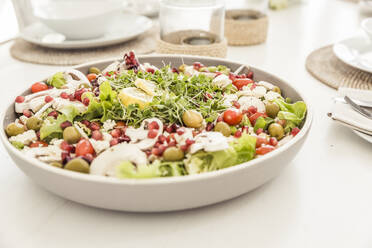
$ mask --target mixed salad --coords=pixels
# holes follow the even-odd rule
[[[237,75],[224,65],[208,66],[196,62],[191,65],[182,65],[176,68],[169,65],[159,68],[147,63],[140,63],[133,52],[125,54],[122,62],[114,62],[102,71],[95,67],[90,68],[87,75],[77,70],[72,69],[56,73],[47,80],[32,84],[30,95],[15,97],[15,108],[18,118],[7,126],[5,130],[12,145],[21,150],[24,154],[59,168],[84,173],[121,178],[144,178],[181,176],[218,170],[240,164],[271,152],[290,140],[299,132],[306,113],[306,104],[301,101],[292,103],[291,99],[282,97],[280,88],[268,82],[254,80],[253,72]]]

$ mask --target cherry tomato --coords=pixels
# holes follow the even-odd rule
[[[242,135],[242,131],[239,130],[235,132],[234,137],[237,138],[241,137]]]
[[[148,124],[148,129],[150,130],[154,129],[158,130],[159,128],[159,126],[157,122],[156,121],[152,121],[152,122]]]
[[[252,114],[258,113],[257,112],[257,107],[253,106],[251,106],[248,108],[248,112]]]
[[[239,79],[235,79],[233,82],[233,85],[237,87],[238,90],[240,90],[245,86],[251,83],[254,83],[254,81],[250,79],[242,78],[237,78]]]
[[[263,155],[268,153],[274,150],[275,149],[274,147],[269,145],[264,145],[266,146],[262,146],[256,149],[256,154],[259,155]]]
[[[263,116],[261,117],[266,117],[266,114],[259,112],[258,112],[254,114],[249,117],[249,119],[252,124],[253,126],[255,122],[259,117]]]
[[[296,127],[292,129],[291,134],[294,136],[296,136],[300,131],[301,130],[297,127]]]
[[[156,137],[158,133],[159,132],[155,129],[150,129],[147,136],[152,139]]]
[[[47,147],[48,145],[46,142],[42,141],[36,141],[34,142],[28,146],[32,148],[41,147]]]
[[[37,82],[35,83],[31,86],[31,90],[33,94],[34,93],[46,90],[48,89],[48,87],[45,83],[41,82]]]
[[[223,119],[227,124],[232,125],[237,125],[241,122],[243,115],[241,112],[235,109],[229,109],[225,111],[223,115]]]
[[[93,73],[90,74],[89,75],[88,73],[87,78],[90,82],[96,79],[97,77],[97,75]]]
[[[233,104],[234,107],[238,109],[242,106],[238,103],[240,102],[234,101]]]
[[[259,128],[256,130],[256,134],[259,135],[259,134],[263,133],[264,130],[261,128]]]
[[[264,143],[265,145],[269,144],[269,142],[266,138],[258,136],[256,140],[256,148],[258,148],[262,146]]]
[[[76,156],[85,156],[87,154],[92,154],[94,153],[94,149],[89,140],[85,139],[82,139],[77,143],[76,148]]]

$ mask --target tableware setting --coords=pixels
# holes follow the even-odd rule
[[[372,137],[372,107],[371,102],[372,96],[372,92],[367,90],[363,90],[348,88],[344,88],[342,87],[338,89],[337,95],[334,99],[334,103],[328,115],[330,118],[340,124],[352,129],[355,133],[361,137],[371,143]]]

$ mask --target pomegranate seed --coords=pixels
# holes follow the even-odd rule
[[[75,101],[76,100],[74,96],[74,94],[69,94],[71,95],[68,95],[69,100],[71,101]]]
[[[267,145],[268,144],[268,140],[266,138],[258,136],[256,140],[256,148],[258,148],[262,146],[263,144]]]
[[[65,141],[63,141],[60,145],[60,147],[61,149],[70,153],[73,153],[75,151],[75,147],[74,146],[69,144]]]
[[[190,139],[186,139],[186,142],[185,140],[186,145],[190,146],[191,145],[195,143],[195,141]]]
[[[163,145],[159,145],[158,149],[161,151],[161,154],[166,150],[167,146]]]
[[[72,159],[69,153],[67,152],[62,152],[61,155],[62,163],[65,164],[71,160]]]
[[[167,136],[166,139],[166,140],[168,144],[171,140],[171,136]]]
[[[241,137],[242,135],[242,131],[239,130],[235,132],[234,137],[237,138]]]
[[[129,136],[124,136],[126,135],[119,137],[118,139],[119,143],[126,142],[130,142],[131,140]]]
[[[163,152],[159,149],[161,148],[152,148],[152,149],[151,153],[156,156],[161,156]]]
[[[258,128],[256,131],[257,136],[258,135],[264,132],[265,131],[261,128]]]
[[[206,131],[212,131],[213,127],[214,129],[214,124],[212,123],[208,123],[206,127]]]
[[[74,96],[75,99],[79,101],[82,101],[81,97],[83,93],[84,93],[88,90],[86,88],[82,88],[80,89],[75,91]]]
[[[296,127],[292,129],[291,134],[294,136],[296,136],[300,131],[301,130],[297,127]]]
[[[45,99],[44,99],[46,103],[48,103],[52,101],[54,99],[50,96],[49,95],[45,96]]]
[[[172,72],[175,73],[179,74],[179,72],[177,68],[172,68]]]
[[[117,138],[121,136],[121,132],[120,129],[115,129],[110,132],[110,133],[113,138]]]
[[[242,106],[236,101],[234,101],[233,104],[234,107],[238,109]]]
[[[82,120],[81,123],[86,126],[89,127],[90,125],[90,121],[86,120]]]
[[[249,113],[253,114],[257,113],[257,108],[254,106],[250,106],[248,109]]]
[[[103,140],[103,136],[101,132],[98,130],[94,130],[92,133],[92,138],[96,140]]]
[[[24,96],[17,96],[15,100],[16,103],[20,103],[24,102],[25,99]]]
[[[64,129],[70,126],[72,126],[72,123],[70,121],[66,121],[62,123],[61,122],[60,126],[63,130]]]
[[[186,150],[187,152],[188,146],[186,144],[185,145],[181,145],[180,148],[181,150],[185,152]]]
[[[145,153],[148,158],[151,154],[151,150],[146,150]]]
[[[159,135],[158,139],[158,143],[159,142],[162,144],[167,140],[165,136],[163,135]]]
[[[94,158],[92,154],[88,153],[85,155],[80,157],[90,164],[93,160]]]
[[[88,125],[89,129],[91,129],[92,131],[96,130],[100,130],[100,124],[96,122],[92,122]]]
[[[87,98],[84,98],[82,103],[86,106],[89,106],[90,101],[89,98],[85,97]]]
[[[217,122],[219,122],[223,121],[223,115],[221,115],[217,118]]]
[[[250,90],[254,90],[256,88],[256,84],[252,84],[252,87],[251,85]]]
[[[183,135],[185,132],[184,128],[178,128],[177,133],[179,135]]]
[[[277,146],[278,142],[276,138],[275,137],[271,137],[269,140],[269,144],[273,146]]]
[[[213,99],[213,97],[210,93],[206,93],[205,97],[206,95],[206,98],[211,99]]]
[[[253,74],[254,76],[253,72],[249,72],[247,75],[247,78],[253,79]]]
[[[118,144],[119,142],[117,138],[115,138],[110,141],[110,146],[114,146]]]
[[[62,92],[60,95],[60,97],[64,99],[68,99],[69,97],[69,96],[66,92]]]
[[[52,111],[47,115],[50,116],[51,116],[56,119],[58,116],[59,115],[57,111]]]
[[[147,137],[152,139],[156,137],[158,133],[158,131],[153,129],[150,129],[147,136],[149,136]]]
[[[27,118],[31,117],[32,114],[31,111],[26,109],[27,110],[23,110],[23,115],[27,117]]]
[[[38,140],[40,140],[40,131],[37,131],[36,134]]]
[[[177,142],[174,140],[173,140],[168,143],[168,147],[176,146]]]
[[[147,68],[146,71],[153,74],[155,73],[155,70],[152,68]]]
[[[231,81],[235,81],[236,76],[232,73],[229,73],[229,78]]]
[[[154,129],[158,130],[159,128],[159,126],[157,122],[156,121],[152,121],[152,122],[148,124],[148,129],[150,130]]]
[[[203,67],[205,66],[199,62],[194,62],[193,64],[193,68],[198,71]]]

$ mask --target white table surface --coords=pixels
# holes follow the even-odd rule
[[[87,207],[58,197],[37,186],[18,169],[1,146],[0,151],[1,168],[0,173],[0,248],[27,247],[101,247],[170,247],[265,247],[269,248],[328,247],[372,247],[372,145],[362,140],[347,129],[331,122],[326,115],[335,91],[312,78],[305,69],[305,58],[314,49],[353,35],[360,31],[358,25],[361,19],[356,4],[339,0],[309,0],[305,3],[282,11],[270,12],[270,27],[268,40],[265,44],[249,47],[229,47],[228,58],[256,66],[278,75],[299,87],[306,93],[315,112],[312,130],[302,150],[278,178],[255,191],[226,202],[194,210],[157,214],[138,214],[103,210]],[[0,106],[3,110],[21,89],[59,69],[55,67],[22,63],[11,58],[9,54],[10,43],[0,47],[0,73],[1,79]]]

